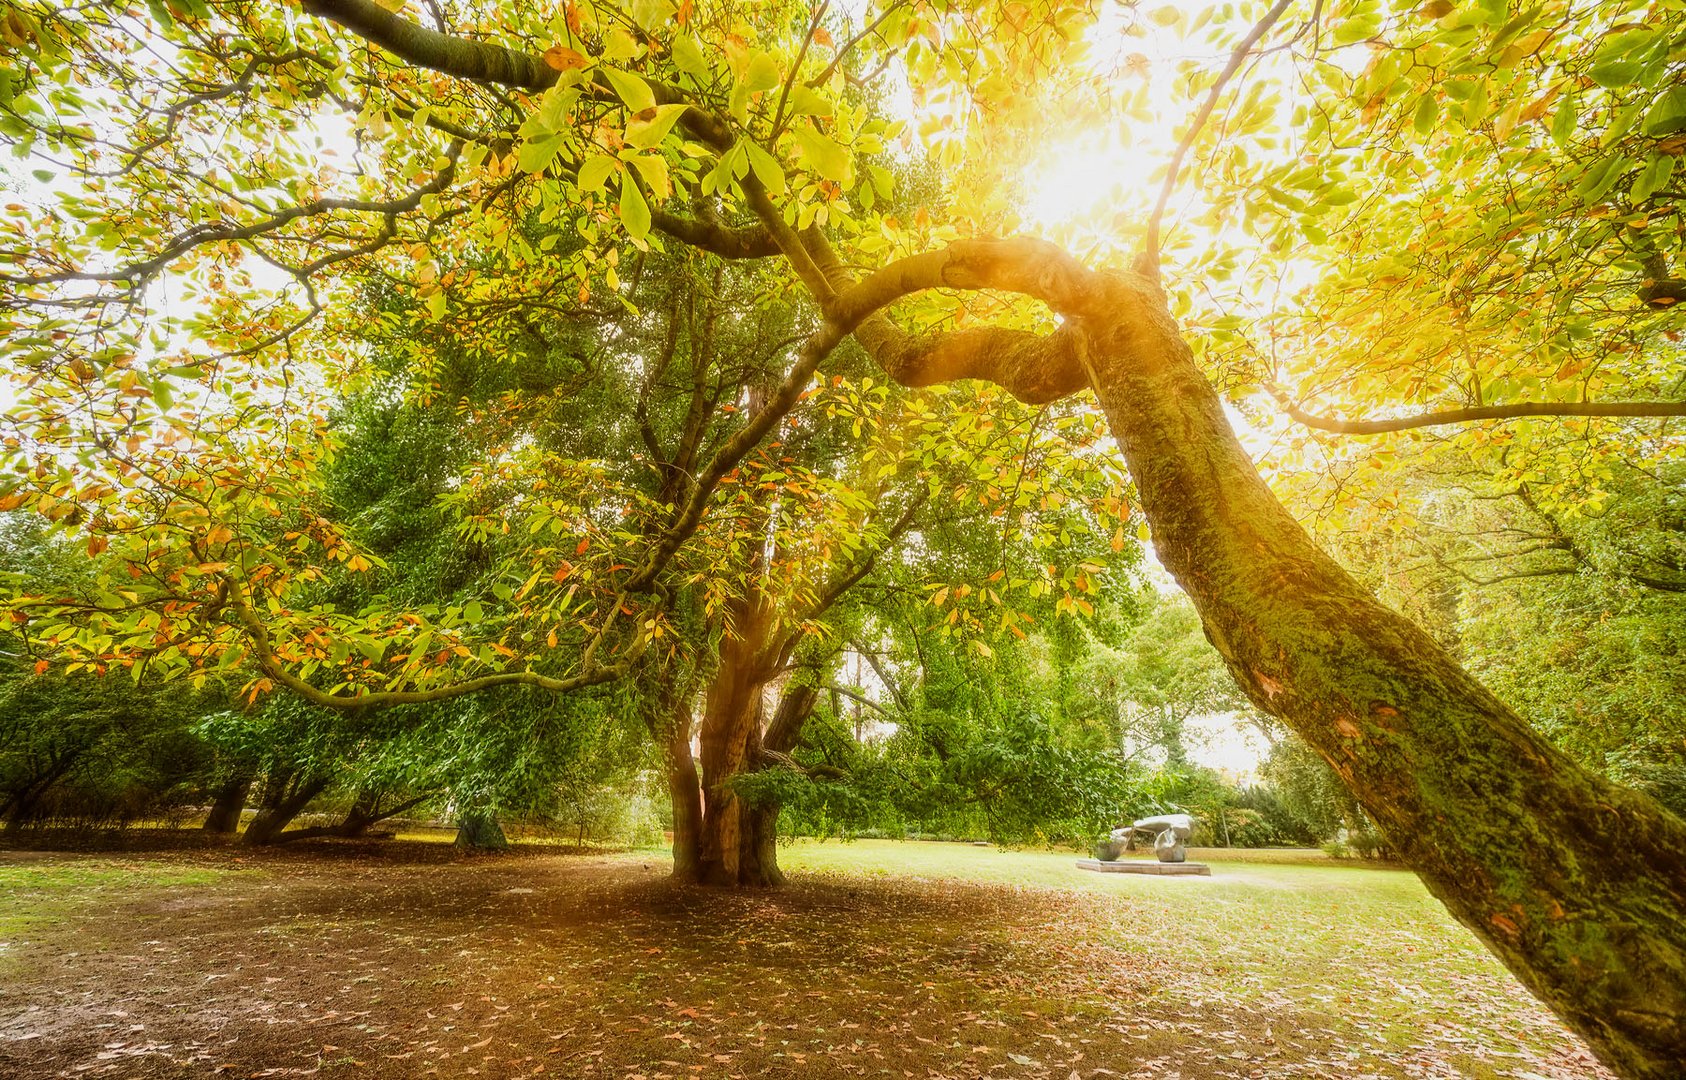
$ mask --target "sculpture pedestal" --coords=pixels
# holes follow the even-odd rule
[[[1107,873],[1123,873],[1168,876],[1210,876],[1211,871],[1208,865],[1194,862],[1169,863],[1141,860],[1108,862],[1092,859],[1084,859],[1076,861],[1076,866],[1081,869]]]

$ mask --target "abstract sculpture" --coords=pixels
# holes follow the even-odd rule
[[[1138,831],[1151,831],[1154,835],[1154,847],[1158,860],[1163,863],[1180,863],[1186,860],[1186,842],[1193,830],[1194,819],[1189,814],[1170,814],[1136,820],[1130,827],[1112,831],[1112,839],[1116,842],[1121,841],[1127,847],[1133,846],[1134,835]]]

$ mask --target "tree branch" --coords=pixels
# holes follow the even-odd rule
[[[1279,394],[1278,399],[1286,415],[1305,426],[1338,434],[1369,435],[1427,427],[1491,420],[1504,420],[1533,417],[1594,417],[1637,418],[1686,416],[1686,402],[1568,403],[1530,402],[1440,410],[1403,417],[1379,420],[1347,420],[1316,415],[1305,411]]]
[[[484,676],[424,691],[392,691],[350,695],[327,692],[287,671],[276,654],[267,628],[251,606],[240,583],[229,580],[228,600],[246,631],[259,669],[268,677],[313,704],[335,709],[350,710],[444,701],[504,685],[530,685],[560,694],[618,679],[626,674],[644,651],[648,639],[640,636],[619,662],[595,668],[587,661],[585,668],[577,675],[562,679],[551,678],[531,671],[507,672]]]
[[[1259,20],[1236,47],[1227,63],[1210,90],[1205,101],[1178,145],[1171,160],[1153,212],[1148,222],[1144,246],[1136,267],[1138,271],[1156,277],[1158,272],[1160,233],[1162,218],[1180,175],[1183,160],[1214,110],[1224,88],[1245,62],[1253,47],[1276,22],[1291,4],[1293,0],[1280,0]]]
[[[731,228],[712,221],[683,218],[652,207],[651,212],[652,226],[686,245],[697,248],[727,259],[757,259],[774,257],[781,254],[779,246],[765,228]]]
[[[408,62],[463,79],[500,84],[539,92],[556,83],[559,73],[545,64],[542,58],[519,50],[440,33],[398,16],[372,0],[302,0],[305,12],[328,20],[381,47]]]

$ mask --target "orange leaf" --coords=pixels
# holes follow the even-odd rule
[[[575,50],[558,45],[546,50],[542,57],[546,64],[559,72],[564,72],[586,66],[587,61],[585,57]]]

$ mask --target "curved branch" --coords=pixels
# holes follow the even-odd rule
[[[1031,238],[961,240],[938,250],[898,260],[852,283],[823,238],[815,237],[816,261],[838,292],[826,308],[828,316],[857,326],[854,336],[892,379],[906,386],[927,386],[961,377],[993,381],[1026,403],[1044,404],[1078,392],[1090,386],[1078,325],[1086,321],[1105,323],[1116,319],[1114,290],[1103,287],[1104,280],[1054,244]],[[900,330],[880,312],[913,293],[932,288],[1003,290],[1037,299],[1069,321],[1047,335],[1002,328],[977,328],[916,337]]]
[[[1140,272],[1156,274],[1159,266],[1160,229],[1163,216],[1180,175],[1183,160],[1214,110],[1224,88],[1245,62],[1253,47],[1287,10],[1293,0],[1277,0],[1276,4],[1259,20],[1236,47],[1173,154],[1153,212],[1148,222],[1143,250],[1136,267]]]
[[[733,228],[710,221],[680,217],[652,207],[651,220],[654,228],[689,246],[697,248],[727,259],[758,259],[778,256],[782,251],[765,228]]]
[[[535,91],[544,90],[555,83],[560,73],[546,65],[541,57],[510,48],[458,37],[432,30],[401,17],[372,0],[303,0],[304,11],[335,23],[411,63],[452,76]]]
[[[1411,416],[1378,420],[1347,420],[1311,414],[1279,395],[1278,399],[1286,415],[1304,426],[1339,434],[1364,435],[1386,433],[1418,428],[1492,420],[1504,420],[1533,417],[1597,417],[1634,418],[1686,416],[1686,402],[1562,403],[1527,402],[1434,411]]]
[[[432,30],[397,15],[372,0],[303,0],[304,11],[336,24],[412,64],[466,80],[499,84],[529,91],[543,91],[556,83],[560,74],[536,54]],[[734,141],[731,128],[716,116],[700,108],[670,85],[646,79],[659,104],[686,104],[690,106],[680,119],[686,129],[716,150],[728,150]],[[614,90],[604,79],[594,84],[608,97]]]
[[[432,180],[400,197],[385,202],[331,197],[321,198],[280,210],[263,219],[242,226],[220,225],[195,226],[178,235],[153,257],[109,271],[71,270],[39,275],[0,275],[0,282],[23,286],[41,285],[72,281],[126,282],[133,286],[145,284],[176,259],[206,244],[252,240],[271,234],[300,219],[316,217],[336,211],[381,214],[385,223],[381,241],[372,247],[365,245],[318,259],[302,269],[288,269],[297,278],[335,262],[375,250],[384,245],[396,216],[419,209],[425,196],[445,191],[454,180],[463,143],[454,139],[444,153],[449,162]]]

